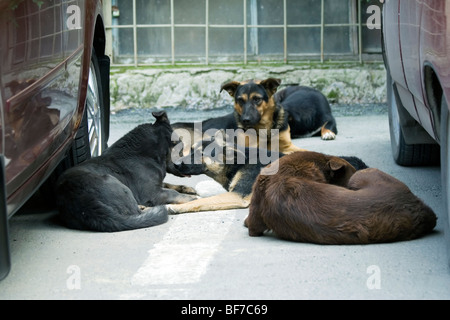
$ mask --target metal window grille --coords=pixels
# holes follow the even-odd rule
[[[188,0],[104,0],[108,49],[114,65],[122,65],[189,64],[242,63],[246,64],[264,61],[284,63],[306,60],[322,61],[331,60],[355,60],[360,62],[371,59],[379,60],[381,51],[380,29],[367,28],[366,22],[369,16],[367,9],[371,4],[381,6],[381,0]]]

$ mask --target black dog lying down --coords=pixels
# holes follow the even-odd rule
[[[335,119],[332,113],[330,105],[326,97],[318,90],[310,87],[302,86],[291,86],[274,94],[274,98],[275,104],[280,106],[286,110],[288,115],[288,121],[291,131],[291,138],[299,138],[320,135],[323,140],[334,140],[338,132]]]
[[[182,194],[176,191],[195,193],[193,189],[185,187],[164,185],[163,180],[167,172],[180,176],[184,176],[175,169],[170,158],[171,150],[174,145],[171,138],[173,132],[165,112],[154,112],[153,116],[158,120],[153,124],[142,124],[127,134],[111,146],[100,156],[89,160],[64,172],[57,182],[57,203],[63,223],[70,228],[106,232],[122,231],[153,226],[167,222],[168,214],[165,204],[188,202],[198,197],[192,195]],[[167,189],[163,187],[171,187],[177,190]]]

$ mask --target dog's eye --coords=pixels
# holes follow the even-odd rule
[[[243,98],[239,98],[238,97],[237,102],[239,105],[244,105],[245,103],[244,99]]]
[[[262,102],[262,98],[258,97],[254,97],[253,100],[254,103],[256,104],[260,104]]]

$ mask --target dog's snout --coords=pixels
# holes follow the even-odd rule
[[[182,158],[177,158],[179,159],[175,159],[173,162],[174,166],[179,167],[177,166],[181,166],[183,162]]]
[[[259,113],[257,109],[250,103],[248,103],[244,105],[240,119],[242,123],[245,127],[250,127],[258,123],[259,122],[261,118]]]
[[[190,163],[190,157],[180,157],[182,158],[175,159],[173,162],[174,165],[179,168],[180,167],[181,167],[186,164]]]
[[[251,123],[251,118],[247,116],[248,117],[243,117],[242,120],[243,124],[248,125]]]

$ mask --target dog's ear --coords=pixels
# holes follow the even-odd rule
[[[234,99],[235,93],[240,84],[240,82],[236,81],[232,81],[230,82],[224,83],[221,87],[220,93],[221,92],[224,90],[225,90],[229,93],[230,97],[231,95]]]
[[[347,186],[348,181],[351,177],[356,171],[354,167],[346,161],[342,159],[338,158],[333,158],[328,161],[328,165],[330,169],[330,175],[331,179],[330,183],[342,186]]]
[[[159,111],[157,112],[152,112],[152,114],[156,119],[158,121],[165,121],[169,122],[169,120],[165,111]]]
[[[338,171],[344,167],[346,163],[339,159],[336,159],[332,158],[332,159],[328,161],[328,166],[330,167],[331,171]]]
[[[267,93],[271,96],[276,93],[276,92],[278,88],[281,84],[282,80],[280,79],[273,78],[269,78],[267,79],[260,82],[260,83],[265,89]]]

